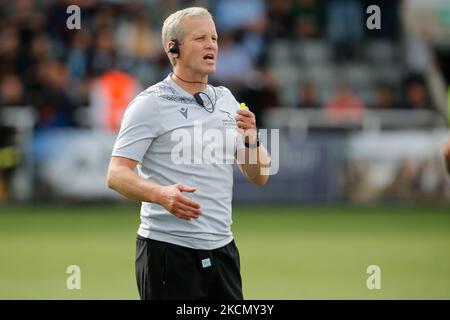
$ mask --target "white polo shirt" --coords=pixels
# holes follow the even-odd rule
[[[160,205],[142,201],[141,212],[141,223],[137,233],[144,237],[197,249],[216,249],[229,243],[233,238],[231,230],[232,218],[231,211],[233,180],[233,167],[236,150],[244,148],[242,138],[236,130],[235,115],[240,106],[228,88],[207,86],[202,97],[206,108],[198,104],[192,95],[185,91],[169,77],[141,92],[127,107],[113,151],[111,156],[120,156],[138,161],[138,174],[145,179],[164,186],[179,183],[198,188],[195,193],[182,193],[200,204],[202,213],[198,219],[184,220],[173,215]]]

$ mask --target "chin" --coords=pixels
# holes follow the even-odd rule
[[[210,75],[215,73],[216,71],[216,66],[214,65],[213,67],[209,67],[207,70],[207,74]]]

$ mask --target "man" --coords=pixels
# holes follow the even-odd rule
[[[207,85],[209,75],[215,72],[218,50],[216,29],[211,14],[204,8],[193,7],[175,12],[165,20],[162,30],[162,42],[174,70],[167,78],[139,94],[127,108],[112,155],[107,178],[108,186],[131,199],[141,201],[141,222],[137,237],[136,262],[136,275],[141,299],[243,299],[240,269],[239,253],[231,232],[231,208],[233,177],[233,163],[237,159],[241,171],[246,178],[257,185],[262,186],[268,181],[268,174],[261,174],[270,162],[269,154],[259,142],[256,132],[255,117],[248,109],[239,109],[239,104],[227,88]],[[225,149],[223,161],[207,161],[203,157],[212,146],[218,155]],[[232,147],[221,145],[220,141],[230,141],[230,131]],[[259,155],[255,161],[249,162],[254,151]],[[201,130],[215,133],[207,137],[206,133],[202,136]],[[137,165],[138,175],[134,170]]]

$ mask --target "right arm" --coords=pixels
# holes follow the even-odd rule
[[[161,205],[172,214],[182,219],[189,220],[193,218],[198,218],[201,213],[199,204],[185,196],[181,192],[195,192],[196,189],[191,187],[180,184],[176,184],[167,186],[163,186],[144,179],[136,174],[134,170],[138,162],[134,160],[122,157],[112,156],[109,166],[107,177],[107,183],[108,187],[115,190],[129,199],[146,202],[156,203]]]

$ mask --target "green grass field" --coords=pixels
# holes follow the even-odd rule
[[[235,206],[233,231],[240,250],[245,299],[450,299],[450,209],[443,207],[386,206],[378,207],[338,206]],[[0,299],[138,299],[134,275],[135,235],[139,221],[137,205],[64,205],[0,206]],[[66,267],[77,264],[81,269],[81,290],[67,290],[66,285]],[[381,269],[381,290],[369,290],[366,286],[368,265],[378,265]]]

